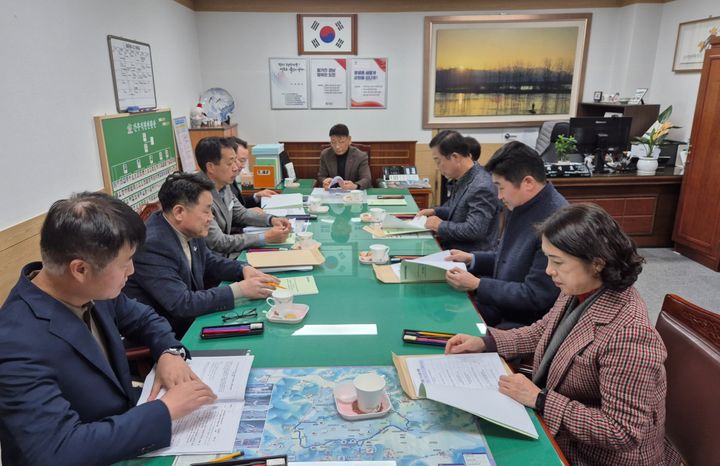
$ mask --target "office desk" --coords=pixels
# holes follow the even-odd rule
[[[320,294],[295,297],[296,302],[310,305],[310,311],[304,321],[295,325],[268,323],[263,335],[202,341],[199,336],[201,327],[222,324],[222,312],[198,317],[185,335],[183,342],[190,350],[248,348],[255,357],[254,368],[294,367],[392,365],[391,354],[440,354],[443,348],[406,344],[401,340],[403,328],[479,334],[478,325],[483,323],[465,293],[456,292],[445,283],[406,284],[402,285],[382,284],[375,279],[371,266],[358,263],[358,253],[374,243],[388,244],[391,254],[427,254],[440,251],[434,239],[399,240],[395,239],[374,240],[361,228],[366,224],[352,221],[367,209],[367,205],[330,205],[329,213],[318,216],[318,220],[311,222],[308,229],[322,245],[321,250],[326,259],[326,263],[311,272],[289,272],[281,276],[313,275]],[[540,435],[540,440],[527,439],[482,420],[481,425],[493,455],[499,465],[562,464],[553,444],[547,436],[535,415],[530,414]],[[292,336],[293,332],[307,324],[377,324],[377,335],[339,336]],[[411,197],[404,190],[408,206],[384,206],[388,212],[407,212],[417,209]],[[269,307],[263,301],[255,300],[236,308],[240,311],[257,307],[261,319]],[[370,189],[368,194],[390,194],[404,191],[387,189]],[[170,465],[170,459],[157,458],[141,464]]]

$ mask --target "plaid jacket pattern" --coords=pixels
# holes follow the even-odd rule
[[[655,466],[664,464],[664,436],[666,381],[664,363],[667,353],[660,337],[648,321],[646,305],[633,287],[621,292],[605,291],[581,318],[557,351],[549,370],[544,418],[561,449],[573,465]],[[551,311],[542,319],[530,326],[506,331],[491,329],[499,353],[506,358],[534,354],[534,369],[538,367],[553,332],[570,297],[561,294]]]

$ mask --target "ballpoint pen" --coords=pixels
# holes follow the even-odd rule
[[[276,288],[285,289],[286,289],[285,287],[279,284],[277,284],[273,282],[267,282],[269,286]]]
[[[243,451],[238,451],[240,452],[237,452],[208,461],[210,463],[217,463],[225,461],[242,456],[244,454]]]

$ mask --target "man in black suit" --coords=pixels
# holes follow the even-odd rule
[[[234,308],[236,299],[242,298],[254,299],[267,298],[279,281],[276,277],[265,274],[242,262],[225,258],[210,252],[203,238],[207,236],[212,217],[212,183],[198,174],[178,173],[171,174],[161,188],[159,194],[162,211],[156,212],[146,221],[147,240],[135,255],[135,273],[129,279],[124,289],[127,295],[153,307],[169,320],[178,337],[182,337],[196,316]],[[229,286],[206,288],[205,282],[216,283],[221,281],[232,281]]]

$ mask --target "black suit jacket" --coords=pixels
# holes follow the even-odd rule
[[[206,289],[205,282],[236,281],[243,279],[242,269],[246,263],[221,257],[211,252],[202,238],[189,240],[192,259],[192,271],[189,267],[177,234],[161,212],[154,212],[146,222],[147,234],[143,247],[134,256],[135,273],[130,277],[123,291],[129,296],[153,307],[169,320],[178,337],[182,337],[196,316],[218,311],[228,310],[234,308],[234,299],[232,291],[228,285]]]

